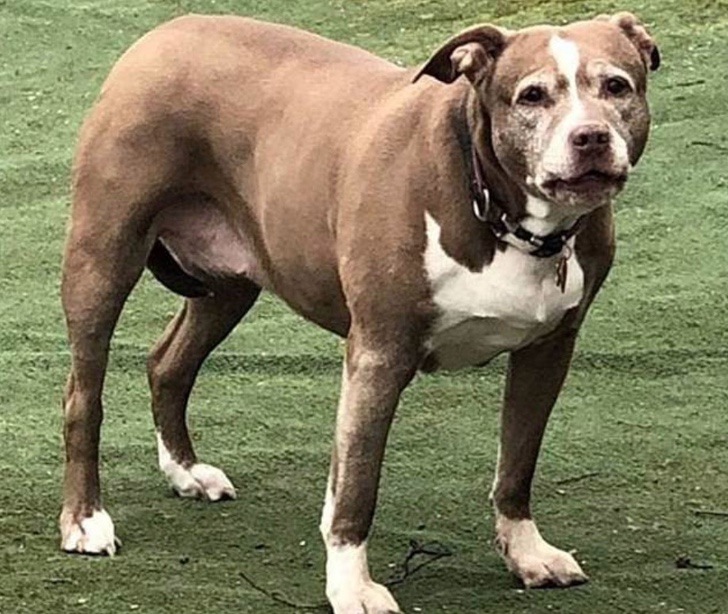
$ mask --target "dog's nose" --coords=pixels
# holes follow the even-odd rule
[[[605,150],[609,146],[611,139],[609,127],[601,123],[588,123],[580,126],[574,129],[570,136],[571,145],[577,150],[581,152],[599,152]]]

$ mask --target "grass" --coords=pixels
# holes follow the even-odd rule
[[[113,61],[132,41],[159,22],[185,12],[236,12],[294,24],[368,48],[401,63],[418,63],[448,34],[477,21],[493,20],[508,26],[560,21],[626,8],[612,1],[564,1],[300,0],[84,0],[0,0],[0,263],[0,601],[0,612],[237,612],[261,614],[290,612],[242,582],[241,570],[263,586],[298,601],[317,602],[323,598],[323,552],[316,529],[324,488],[341,358],[341,344],[267,297],[206,365],[191,403],[192,425],[201,457],[226,469],[239,488],[240,500],[213,506],[172,498],[157,469],[143,364],[146,351],[180,303],[147,277],[134,293],[117,331],[105,396],[106,416],[102,454],[106,502],[126,547],[114,560],[71,557],[59,553],[57,529],[61,478],[60,395],[69,361],[58,298],[59,259],[68,207],[68,171],[77,129]],[[404,555],[410,538],[442,541],[455,552],[398,588],[397,597],[406,612],[501,613],[728,612],[728,518],[695,516],[693,508],[728,509],[728,326],[728,258],[725,211],[728,176],[727,98],[728,4],[725,0],[632,0],[627,7],[645,18],[659,40],[665,65],[652,82],[654,125],[649,151],[617,208],[619,259],[583,330],[575,365],[549,428],[535,491],[535,509],[547,538],[564,547],[577,549],[593,582],[569,591],[521,591],[491,548],[492,531],[487,492],[494,464],[503,361],[481,371],[423,378],[407,391],[391,438],[371,553],[375,575],[385,579]],[[714,566],[707,570],[676,569],[679,555]]]

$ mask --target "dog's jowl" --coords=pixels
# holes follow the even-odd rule
[[[113,522],[101,503],[98,465],[102,391],[110,339],[124,302],[146,266],[167,287],[186,298],[182,307],[149,355],[148,366],[160,467],[180,495],[216,500],[236,495],[224,472],[197,460],[185,421],[187,400],[202,362],[241,320],[264,288],[278,295],[300,314],[348,340],[333,452],[321,528],[327,552],[327,594],[336,614],[397,612],[399,607],[387,589],[372,580],[366,559],[385,441],[400,394],[417,372],[482,365],[504,351],[509,353],[498,464],[492,495],[496,516],[496,544],[509,569],[527,586],[572,585],[587,579],[574,557],[544,541],[530,513],[530,489],[544,428],[567,372],[578,329],[610,267],[615,247],[611,204],[643,152],[648,134],[647,74],[659,66],[658,48],[634,16],[625,13],[570,25],[509,31],[491,25],[475,26],[444,43],[420,69],[406,70],[361,50],[287,27],[233,17],[184,17],[165,24],[138,41],[115,65],[80,134],[73,175],[73,203],[63,268],[62,294],[72,353],[72,367],[64,396],[66,461],[60,543],[66,551],[114,554],[117,545]]]

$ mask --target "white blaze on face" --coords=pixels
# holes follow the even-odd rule
[[[549,51],[555,60],[557,65],[558,71],[567,79],[569,90],[569,95],[572,108],[570,114],[579,115],[583,114],[584,107],[578,93],[577,75],[580,64],[580,55],[578,47],[574,42],[565,39],[559,36],[553,36],[549,43]]]
[[[548,50],[555,62],[558,75],[567,82],[567,108],[552,133],[536,173],[535,184],[539,186],[550,177],[567,177],[572,174],[574,165],[574,152],[569,140],[573,131],[588,118],[585,100],[579,90],[578,76],[582,61],[578,44],[559,35],[555,35],[550,39]],[[626,141],[617,131],[614,126],[610,125],[612,165],[616,168],[627,170],[630,168],[628,147]],[[612,73],[626,76],[628,82],[633,83],[632,78],[620,69],[613,67]]]
[[[579,94],[577,76],[581,60],[578,46],[573,42],[554,34],[549,43],[549,52],[555,61],[559,75],[566,79],[568,86],[568,110],[554,130],[549,143],[544,153],[542,163],[536,178],[537,185],[542,183],[549,175],[568,176],[571,165],[571,148],[569,144],[569,138],[572,131],[585,119],[585,106]]]

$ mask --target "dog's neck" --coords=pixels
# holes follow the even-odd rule
[[[469,86],[464,103],[464,120],[463,125],[467,135],[464,150],[464,157],[467,164],[471,166],[474,156],[480,163],[483,176],[483,181],[489,192],[491,202],[510,219],[514,221],[519,221],[527,215],[526,207],[527,201],[526,194],[509,176],[503,168],[495,154],[492,146],[491,129],[491,119],[478,97],[474,89]],[[472,168],[471,173],[476,171]]]
[[[567,230],[576,225],[584,214],[565,211],[561,208],[555,206],[544,199],[530,195],[526,195],[525,216],[518,222],[522,227],[535,235],[543,236]]]
[[[492,148],[490,120],[469,84],[462,82],[447,86],[434,83],[425,95],[431,96],[430,110],[418,138],[431,139],[438,144],[437,151],[449,153],[432,159],[433,168],[429,176],[447,177],[452,180],[432,186],[424,182],[419,189],[439,191],[439,198],[431,199],[427,212],[441,227],[439,240],[448,255],[475,272],[491,262],[497,252],[511,245],[525,253],[536,251],[534,245],[512,236],[510,231],[501,239],[494,228],[499,219],[495,217],[486,221],[478,218],[473,206],[473,154],[474,149],[482,163],[484,183],[494,204],[491,213],[505,214],[509,224],[515,224],[532,234],[543,238],[570,227],[570,220],[565,216],[560,216],[546,203],[529,197],[525,190],[507,173],[498,160]]]

